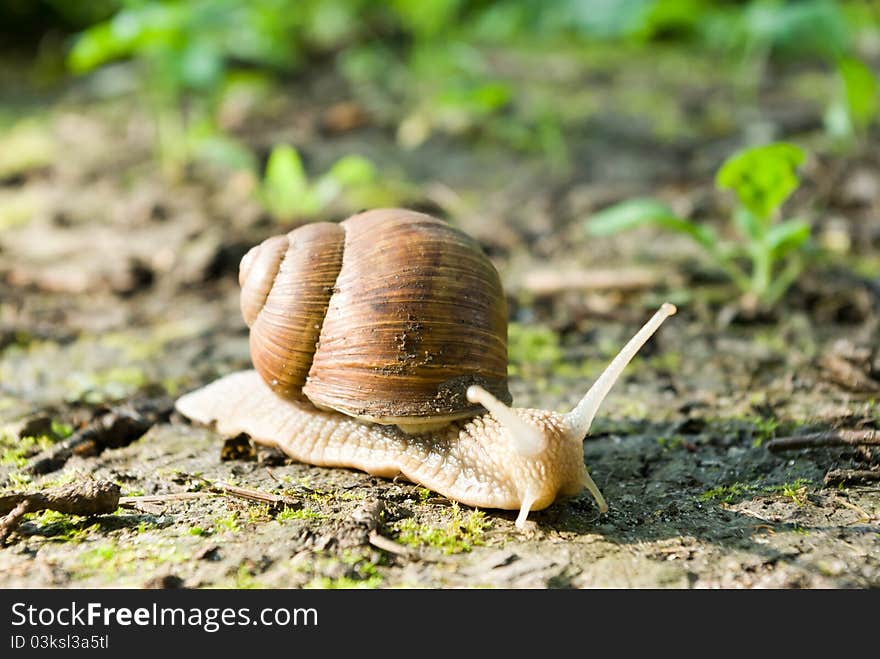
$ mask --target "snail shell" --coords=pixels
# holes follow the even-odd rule
[[[507,404],[512,400],[507,385],[507,310],[500,277],[475,240],[442,221],[425,214],[402,209],[380,209],[360,213],[340,223],[313,223],[271,238],[250,250],[241,261],[241,312],[250,329],[250,348],[253,365],[276,395],[292,400],[307,400],[319,408],[339,411],[355,418],[381,424],[394,424],[414,433],[477,414],[481,407],[466,400],[468,386],[479,385]]]

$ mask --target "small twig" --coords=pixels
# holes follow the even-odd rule
[[[863,520],[869,521],[873,518],[862,508],[846,499],[843,495],[835,497],[835,502],[840,504],[848,508],[857,512],[862,516]]]
[[[235,486],[220,482],[215,482],[210,484],[212,489],[221,493],[251,501],[268,504],[274,507],[283,508],[285,507],[298,509],[302,507],[302,502],[295,498],[283,495],[278,495],[267,493],[257,490]]]
[[[567,291],[621,290],[625,291],[652,288],[664,279],[662,273],[653,270],[635,268],[601,269],[571,269],[567,270],[551,269],[537,269],[527,272],[522,278],[522,288],[536,295],[552,295]]]
[[[142,504],[157,504],[208,497],[219,494],[232,496],[255,502],[269,504],[270,506],[282,508],[286,507],[299,508],[303,505],[299,500],[292,497],[267,493],[252,489],[235,486],[219,482],[206,481],[209,491],[172,493],[168,494],[121,497],[119,501],[119,506],[130,508],[136,508]]]
[[[847,485],[880,481],[880,471],[869,470],[834,469],[827,472],[824,478],[824,482],[826,486],[831,486],[843,484]]]
[[[774,439],[767,442],[766,446],[769,451],[776,452],[830,446],[880,446],[880,432],[873,430],[837,430],[837,431],[818,433]]]
[[[378,531],[374,530],[369,533],[368,540],[371,545],[381,550],[407,558],[412,558],[414,553],[411,549],[378,533]]]
[[[8,536],[19,526],[25,514],[47,510],[53,510],[64,514],[91,515],[112,513],[119,507],[120,489],[117,484],[106,481],[96,481],[90,479],[73,483],[39,492],[16,494],[0,497],[0,514],[6,515],[0,520],[0,544],[4,544]]]
[[[173,501],[186,500],[206,497],[215,494],[210,492],[183,492],[160,495],[149,495],[120,497],[118,505],[125,508],[139,509],[142,505],[160,504]]]

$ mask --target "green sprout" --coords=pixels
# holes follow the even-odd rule
[[[237,168],[249,165],[252,155],[235,140],[221,132],[215,119],[225,90],[245,66],[283,70],[298,62],[298,42],[288,37],[287,30],[294,19],[289,8],[273,0],[256,0],[247,4],[232,0],[170,0],[163,2],[123,2],[113,16],[89,27],[77,36],[69,53],[68,64],[73,73],[84,74],[115,61],[131,60],[142,98],[150,107],[155,123],[157,157],[165,173],[178,178],[184,165],[200,156],[231,163]]]
[[[258,191],[258,198],[270,214],[278,220],[283,221],[314,217],[338,200],[343,200],[351,207],[368,207],[394,204],[396,194],[379,181],[377,169],[370,160],[358,155],[348,155],[339,159],[322,175],[314,180],[309,180],[297,149],[283,143],[274,147],[268,159],[265,172]]]
[[[870,125],[878,115],[880,107],[880,83],[870,68],[862,61],[853,57],[841,57],[836,64],[840,90],[824,115],[825,128],[831,136],[838,139],[843,145],[852,145],[856,138],[865,136]]]
[[[641,226],[652,225],[687,235],[703,248],[714,263],[725,272],[741,292],[743,306],[771,308],[796,280],[806,264],[811,228],[808,222],[797,218],[778,220],[781,206],[799,185],[797,169],[806,156],[796,145],[779,142],[745,149],[735,153],[724,162],[716,175],[716,186],[721,190],[732,190],[739,201],[731,219],[740,240],[731,244],[723,241],[712,227],[678,216],[664,203],[651,199],[635,199],[622,202],[593,215],[587,223],[588,230],[594,235],[606,235]],[[743,267],[744,262],[750,263],[748,268]]]

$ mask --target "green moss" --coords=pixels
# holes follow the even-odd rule
[[[813,484],[810,480],[803,478],[799,478],[791,482],[778,485],[765,487],[763,490],[769,493],[779,493],[787,497],[791,498],[793,502],[801,507],[805,502],[806,489]]]
[[[327,491],[314,489],[301,483],[302,487],[285,490],[283,493],[289,496],[303,498],[323,505],[331,503],[335,501],[352,501],[364,499],[366,495],[362,492],[354,490],[341,489]],[[303,486],[309,490],[305,495],[302,491]]]
[[[202,537],[211,535],[211,531],[205,529],[199,526],[193,526],[188,529],[188,533],[191,535],[198,536]]]
[[[698,497],[700,501],[704,501],[717,500],[729,504],[734,502],[734,500],[741,498],[754,491],[754,487],[745,483],[737,482],[732,484],[719,486],[706,491]]]
[[[272,512],[268,504],[262,504],[260,505],[253,505],[247,508],[247,521],[253,524],[269,521],[273,518]]]
[[[250,567],[245,563],[241,563],[238,568],[233,582],[236,589],[256,589],[264,587],[258,583]]]
[[[323,576],[314,578],[304,587],[320,589],[371,589],[379,587],[382,583],[383,579],[376,564],[367,557],[358,552],[345,551],[338,561],[349,567],[345,575],[332,578]],[[335,561],[331,561],[320,564],[321,569],[330,569]]]
[[[74,373],[66,379],[65,385],[69,392],[67,400],[80,401],[92,404],[98,404],[113,400],[118,400],[134,394],[148,383],[148,379],[142,368],[132,365],[115,367],[89,373]]]
[[[20,468],[26,465],[29,458],[48,448],[54,443],[52,438],[44,435],[36,437],[22,437],[17,439],[7,434],[0,434],[0,465]]]
[[[508,327],[508,353],[509,357],[508,374],[519,376],[545,367],[559,364],[563,359],[563,353],[559,340],[558,334],[549,328],[541,325],[526,325],[515,322],[511,322]]]
[[[772,417],[754,417],[753,422],[754,426],[752,444],[753,447],[760,447],[764,442],[774,438],[777,430],[780,424],[778,420]]]
[[[684,444],[684,438],[678,434],[674,436],[662,437],[658,437],[656,441],[661,448],[665,451],[669,451],[682,448]]]
[[[83,478],[83,474],[75,469],[66,469],[53,478],[47,478],[40,481],[40,485],[41,489],[53,488],[62,486]]]
[[[181,320],[151,326],[148,333],[127,331],[106,333],[97,337],[100,345],[118,350],[123,360],[127,362],[140,362],[152,360],[160,356],[168,343],[175,340],[188,338],[198,333],[202,329],[199,324],[191,321]]]
[[[53,541],[78,543],[83,541],[91,535],[101,533],[101,525],[97,523],[86,525],[88,518],[75,515],[69,515],[54,511],[48,510],[25,517],[36,525],[36,530],[39,535],[50,537]]]
[[[144,580],[144,575],[164,569],[171,565],[185,564],[191,560],[191,555],[172,542],[160,539],[153,543],[143,543],[136,546],[121,547],[115,538],[108,538],[81,552],[77,557],[76,564],[78,572],[74,577],[80,579],[97,576],[117,586],[125,585],[126,580]]]
[[[763,485],[738,482],[728,485],[719,486],[706,491],[699,496],[699,500],[703,501],[716,500],[729,504],[750,494],[764,493],[769,494],[781,494],[792,499],[797,505],[804,505],[806,488],[812,484],[808,479],[798,478],[792,482],[775,485]]]
[[[240,532],[241,528],[239,521],[239,516],[238,511],[234,511],[226,516],[218,519],[214,521],[214,525],[220,530],[225,530],[234,533]]]
[[[475,546],[483,544],[483,537],[486,529],[490,527],[491,523],[480,510],[470,511],[467,515],[463,515],[460,508],[456,503],[452,505],[452,516],[446,526],[439,528],[431,525],[421,524],[411,518],[398,521],[392,526],[397,535],[397,541],[403,544],[416,547],[428,546],[442,550],[445,554],[451,554],[469,551]]]
[[[305,508],[295,509],[290,507],[286,507],[274,517],[275,519],[282,522],[295,519],[299,520],[312,519],[324,519],[328,516],[315,510]]]
[[[65,439],[73,434],[73,427],[69,424],[56,420],[52,420],[50,426],[53,438],[57,440]]]
[[[16,471],[17,472],[12,472],[7,475],[7,487],[3,489],[6,491],[17,491],[28,488],[32,483],[33,479],[30,475],[25,473]]]
[[[303,588],[314,589],[374,589],[380,587],[383,580],[380,575],[375,575],[364,579],[358,579],[346,576],[334,578],[323,577],[319,577],[306,584]]]
[[[676,373],[680,371],[683,359],[681,353],[673,351],[666,351],[646,359],[642,359],[642,363],[652,370],[663,371],[670,373]]]

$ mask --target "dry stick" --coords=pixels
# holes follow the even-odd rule
[[[824,478],[824,482],[826,486],[830,486],[842,484],[854,484],[880,481],[880,471],[871,470],[841,469],[834,469],[827,472]]]
[[[220,482],[210,484],[213,488],[221,493],[252,501],[269,504],[274,507],[279,507],[302,508],[302,502],[292,497],[267,493],[257,490],[230,485]]]
[[[301,502],[295,498],[267,493],[256,490],[220,483],[209,482],[210,491],[173,493],[161,495],[149,495],[121,497],[119,501],[119,506],[131,508],[135,508],[141,504],[157,504],[208,497],[218,494],[223,494],[261,503],[265,503],[277,507],[288,507],[297,508],[301,507]]]
[[[873,430],[837,430],[837,431],[818,433],[774,439],[767,442],[766,446],[769,451],[776,452],[830,446],[880,446],[880,432]]]
[[[118,507],[120,496],[120,489],[118,485],[107,481],[85,480],[38,492],[0,496],[0,514],[6,515],[0,520],[0,544],[4,544],[8,536],[19,526],[25,514],[44,510],[52,510],[66,514],[91,515],[113,513]]]
[[[180,493],[175,493],[159,495],[150,495],[130,496],[120,497],[119,502],[119,507],[135,508],[140,504],[159,504],[174,501],[194,499],[213,495],[215,493],[207,492],[184,492]]]
[[[408,558],[412,558],[415,553],[407,547],[378,533],[375,529],[369,532],[368,542],[375,547],[393,554]]]

